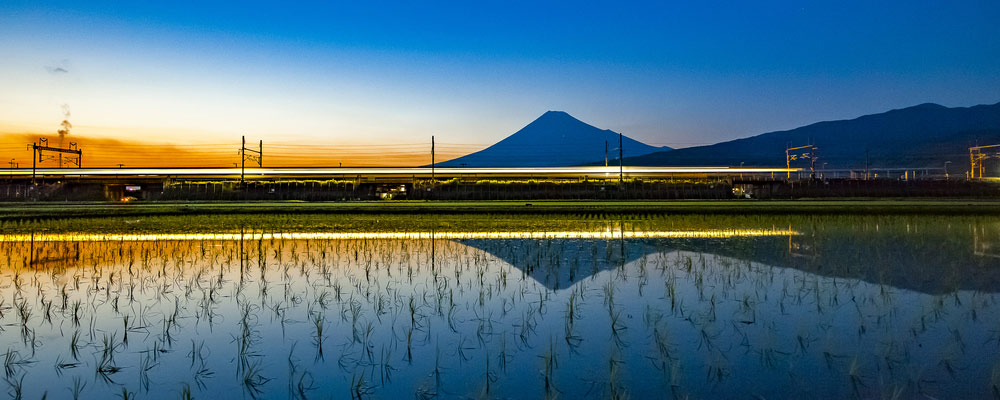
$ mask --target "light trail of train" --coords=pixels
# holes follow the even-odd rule
[[[26,168],[0,169],[11,176],[23,177],[35,175],[41,177],[105,177],[110,176],[129,177],[238,177],[242,175],[248,178],[255,179],[272,177],[333,176],[376,176],[453,177],[468,176],[475,177],[496,176],[500,177],[533,176],[589,177],[598,178],[602,177],[613,178],[621,175],[627,177],[660,176],[692,174],[730,175],[749,174],[782,174],[802,171],[802,168],[720,167],[622,167],[612,167],[596,166],[589,167],[488,168],[373,167],[261,168],[247,168],[243,170],[239,168],[42,168],[36,169]]]

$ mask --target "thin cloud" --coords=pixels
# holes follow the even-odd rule
[[[64,60],[53,61],[48,65],[44,67],[47,72],[54,75],[66,74],[70,72],[69,67],[70,63],[68,59],[62,59]]]

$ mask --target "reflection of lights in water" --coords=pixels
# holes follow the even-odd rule
[[[526,232],[354,232],[347,233],[323,232],[256,233],[201,233],[99,234],[12,234],[0,235],[0,242],[33,241],[147,241],[223,240],[258,240],[262,239],[299,240],[315,239],[320,240],[357,239],[623,239],[666,238],[726,238],[784,236],[799,235],[797,231],[777,229],[721,229],[715,230],[681,231],[552,231]]]
[[[977,224],[972,228],[973,236],[973,251],[974,255],[984,257],[1000,258],[1000,243],[996,239],[998,236],[995,231],[1000,228],[1000,224]]]

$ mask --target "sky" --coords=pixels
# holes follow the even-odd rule
[[[90,155],[89,162],[134,165],[227,165],[237,161],[241,135],[254,144],[263,139],[269,162],[292,164],[412,165],[427,162],[431,135],[442,159],[481,149],[520,129],[548,110],[561,110],[597,127],[614,130],[650,144],[688,148],[826,120],[843,119],[929,102],[955,107],[1000,102],[1000,1],[633,2],[539,2],[535,1],[419,2],[191,2],[3,1],[0,8],[0,156],[31,162],[24,145],[46,134],[54,144],[61,120],[71,121],[72,128],[64,140],[78,142]]]

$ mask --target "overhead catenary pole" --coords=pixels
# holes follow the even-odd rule
[[[969,151],[970,163],[970,167],[969,171],[968,176],[971,180],[975,178],[975,174],[976,164],[974,155],[973,150],[975,148],[970,148]]]
[[[808,148],[810,149],[810,158],[812,159],[814,154],[815,146],[809,145],[805,146],[791,147],[787,147],[791,145],[786,143],[786,179],[790,179],[790,173],[791,169],[790,165],[790,161],[799,157],[790,153],[793,150],[798,150]],[[810,165],[811,177],[814,176],[814,162]]]
[[[432,143],[431,154],[432,158],[431,169],[432,174],[431,178],[432,182],[431,183],[432,187],[434,186],[436,181],[435,178],[435,138],[433,134],[432,137]]]
[[[810,150],[810,176],[811,180],[816,178],[815,171],[815,159],[816,161],[815,153],[816,147],[811,145]]]
[[[969,147],[970,160],[970,168],[969,175],[970,179],[983,178],[985,171],[984,160],[991,156],[988,154],[984,154],[982,149],[995,149],[1000,148],[1000,144],[993,145]]]
[[[869,179],[869,150],[870,149],[866,148],[865,153],[865,170],[864,179],[867,180]]]
[[[245,182],[244,181],[245,165],[245,135],[241,137],[242,142],[240,151],[241,165],[241,183]]]
[[[619,133],[619,162],[620,166],[619,181],[620,184],[623,183],[623,137],[622,133]]]
[[[789,150],[786,144],[786,180],[790,180],[790,157]]]
[[[46,138],[42,138],[37,141],[27,146],[32,150],[32,184],[36,184],[36,175],[37,163],[43,162],[42,155],[42,151],[56,152],[58,157],[51,156],[46,160],[57,160],[62,167],[62,154],[64,153],[77,155],[75,158],[71,157],[67,158],[67,162],[74,163],[80,168],[82,168],[82,151],[75,142],[71,142],[68,148],[56,147],[49,146]]]

